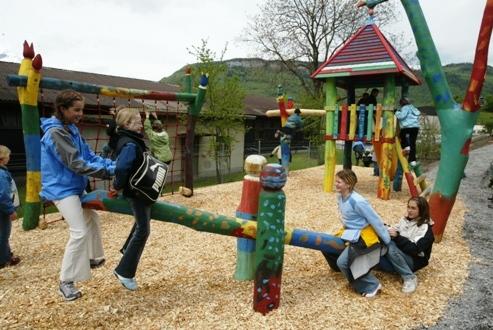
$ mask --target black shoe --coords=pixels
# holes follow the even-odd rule
[[[105,259],[103,258],[101,259],[90,259],[90,268],[93,269],[100,267],[105,263]]]
[[[21,260],[20,257],[13,255],[12,253],[11,256],[10,260],[5,263],[0,265],[0,269],[9,266],[14,266],[20,263]]]

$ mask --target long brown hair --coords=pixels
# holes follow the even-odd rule
[[[429,205],[427,201],[424,197],[411,197],[408,201],[408,205],[410,201],[414,201],[418,207],[419,212],[416,221],[417,221],[417,225],[420,226],[425,223],[430,223],[429,206]]]

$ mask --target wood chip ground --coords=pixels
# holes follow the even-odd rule
[[[141,260],[136,277],[139,285],[137,292],[126,291],[111,273],[121,257],[119,251],[133,223],[133,217],[101,212],[103,241],[107,260],[105,266],[92,271],[93,279],[78,284],[84,296],[75,302],[64,302],[58,294],[58,278],[61,261],[68,234],[66,223],[59,220],[50,224],[46,230],[22,231],[19,220],[14,222],[11,238],[11,246],[14,252],[22,257],[21,265],[0,269],[0,329],[14,328],[31,329],[273,329],[403,329],[434,324],[443,314],[449,300],[461,293],[468,273],[470,251],[462,236],[464,209],[462,202],[458,199],[449,220],[442,243],[435,244],[430,265],[417,273],[419,282],[418,290],[412,295],[401,294],[401,282],[397,275],[375,272],[383,286],[383,291],[374,299],[363,298],[352,291],[341,274],[331,271],[319,251],[286,246],[282,279],[282,295],[280,308],[264,317],[252,310],[253,282],[235,282],[236,238],[197,232],[179,225],[153,221],[151,234]],[[304,170],[291,172],[285,190],[287,197],[286,226],[328,232],[333,232],[340,227],[335,194],[322,192],[323,166]],[[234,215],[241,194],[241,182],[196,189],[193,199],[176,195],[163,197],[169,201],[226,215]],[[377,177],[371,176],[371,168],[354,167],[359,179],[356,190],[367,197],[386,223],[395,223],[404,213],[409,194],[404,182],[402,193],[392,193],[392,201],[383,201],[376,198]],[[59,219],[59,214],[51,214],[50,220]]]

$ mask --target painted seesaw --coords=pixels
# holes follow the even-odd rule
[[[235,278],[241,280],[249,280],[254,279],[254,296],[253,307],[255,311],[265,314],[279,307],[281,288],[281,280],[284,250],[284,244],[312,249],[332,253],[337,253],[344,249],[344,242],[339,238],[329,234],[299,229],[285,228],[284,219],[286,197],[282,189],[286,183],[287,178],[285,170],[280,164],[266,164],[264,156],[252,155],[245,160],[245,168],[247,172],[244,181],[241,201],[236,213],[237,217],[225,216],[164,201],[158,201],[152,206],[151,218],[155,220],[179,224],[200,231],[235,237],[239,238],[238,244],[237,265]],[[121,197],[110,198],[107,191],[97,190],[85,195],[82,200],[83,207],[88,208],[122,214],[132,215],[132,211],[126,199]]]

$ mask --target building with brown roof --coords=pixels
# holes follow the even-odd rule
[[[127,100],[89,94],[83,94],[85,98],[84,121],[80,127],[84,136],[96,152],[101,152],[108,139],[105,130],[105,122],[110,119],[109,109],[116,106],[121,105],[146,108],[157,112],[170,136],[171,145],[174,153],[173,170],[176,179],[180,179],[183,164],[182,159],[182,148],[184,144],[185,132],[184,122],[179,119],[187,113],[187,104],[176,101],[158,101],[131,99]],[[270,151],[271,145],[275,145],[274,132],[279,124],[279,119],[265,117],[265,111],[277,107],[275,99],[259,96],[247,96],[245,100],[245,107],[244,111],[247,129],[237,134],[235,138],[237,142],[232,153],[230,166],[232,171],[241,171],[243,167],[243,160],[246,155],[258,151],[250,146],[258,146],[258,140],[265,142],[262,151],[266,153]],[[18,63],[0,61],[0,128],[1,132],[0,143],[8,146],[12,151],[12,159],[9,168],[22,175],[25,170],[25,156],[22,129],[21,111],[17,96],[16,88],[9,86],[6,77],[10,74],[17,74],[19,67]],[[43,67],[41,76],[93,84],[147,90],[174,92],[180,92],[180,86],[146,80]],[[197,135],[194,153],[194,163],[195,175],[199,177],[215,176],[215,169],[214,162],[210,160],[209,143],[210,137]],[[38,106],[41,118],[51,115],[57,91],[41,89],[38,100]]]

